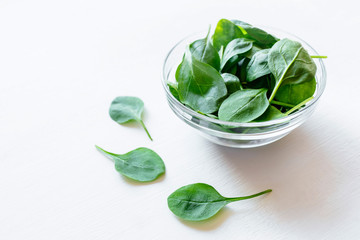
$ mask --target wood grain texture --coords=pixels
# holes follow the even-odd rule
[[[119,1],[74,0],[54,1],[36,0],[32,1],[0,1],[0,191],[0,238],[8,240],[77,239],[260,239],[360,239],[360,148],[358,58],[360,50],[349,44],[349,39],[359,39],[357,3],[349,0],[338,3],[326,1],[222,1]],[[323,55],[327,55],[328,84],[317,110],[308,122],[280,141],[261,148],[242,150],[217,146],[204,139],[174,115],[167,105],[160,81],[161,67],[166,54],[177,41],[192,32],[207,28],[209,23],[224,17],[238,19],[255,24],[274,26],[296,34],[308,42]],[[167,209],[166,197],[181,186],[197,182],[206,182],[228,197],[247,195],[272,187],[271,194],[251,200],[235,203],[225,208],[217,217],[203,223],[191,223],[179,220]],[[113,163],[95,151],[95,144],[119,153],[145,146],[156,151],[166,163],[166,174],[154,183],[140,184],[124,179],[113,168]],[[113,98],[120,95],[140,96],[145,104],[144,120],[155,141],[150,142],[140,125],[119,126],[108,117],[108,108]],[[333,38],[334,28],[346,32],[346,38]]]

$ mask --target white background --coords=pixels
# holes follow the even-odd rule
[[[360,189],[359,62],[359,3],[350,0],[334,1],[290,0],[262,1],[198,1],[192,0],[166,1],[76,0],[0,0],[0,229],[1,239],[259,239],[360,239]],[[310,120],[282,140],[264,147],[245,150],[222,147],[208,142],[175,116],[168,107],[160,81],[162,63],[167,53],[176,42],[190,33],[208,28],[208,24],[221,18],[239,19],[250,23],[276,27],[300,36],[320,53],[329,57],[325,62],[328,74],[328,84],[320,103]],[[270,188],[274,190],[271,194],[251,200],[231,204],[211,220],[199,223],[181,221],[167,209],[166,197],[180,186],[196,182],[204,182],[212,185],[224,195],[231,197],[251,194]],[[140,184],[125,179],[116,172],[112,162],[95,150],[94,143],[114,153],[124,153],[141,146],[152,148],[164,159],[167,170],[166,174],[154,183]],[[119,126],[108,117],[108,107],[114,97],[134,94],[145,101],[144,121],[155,141],[151,143],[138,124]]]

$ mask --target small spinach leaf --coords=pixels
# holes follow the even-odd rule
[[[178,91],[181,102],[189,106],[194,110],[204,113],[212,113],[218,110],[220,103],[227,93],[226,85],[219,72],[208,64],[199,61],[191,55],[190,49],[187,49],[184,57],[175,74],[178,85]]]
[[[150,149],[146,148],[138,148],[125,154],[117,154],[111,153],[97,146],[95,146],[102,154],[112,159],[115,163],[115,168],[118,172],[127,177],[134,180],[142,182],[146,182],[153,181],[165,172],[165,166],[163,161],[158,154]]]
[[[271,72],[268,66],[268,55],[269,49],[263,49],[265,50],[261,50],[254,54],[249,63],[247,66],[247,73],[246,80],[247,82],[251,82],[255,80],[256,79],[271,73]]]
[[[244,35],[238,26],[237,26],[232,22],[226,19],[221,19],[218,23],[215,29],[215,31],[213,35],[213,45],[218,52],[221,48],[221,46],[226,47],[228,43],[232,41],[234,39],[243,37]]]
[[[244,54],[245,57],[251,59],[253,56],[255,54],[259,51],[263,50],[263,48],[261,48],[253,44],[253,46],[251,50]]]
[[[249,51],[250,51],[253,45],[253,41],[245,39],[239,38],[232,40],[225,48],[223,56],[221,60],[221,63],[220,68],[223,69],[227,62],[233,57],[243,55]]]
[[[169,82],[167,84],[169,89],[171,93],[176,99],[180,101],[178,92],[177,88],[177,84],[176,84]]]
[[[140,123],[146,132],[151,141],[152,139],[142,119],[142,113],[144,108],[144,104],[142,100],[136,97],[126,96],[121,96],[116,98],[112,101],[109,111],[109,114],[112,119],[116,122],[120,124],[126,123],[132,121],[136,121]]]
[[[242,31],[247,38],[255,40],[257,45],[261,47],[268,48],[272,47],[279,39],[278,39],[272,35],[261,29],[253,26],[245,22],[237,20],[233,20],[234,23],[243,30]]]
[[[294,105],[296,105],[309,98],[315,93],[316,87],[316,82],[315,78],[311,81],[309,81],[297,84],[289,84],[280,86],[275,97],[278,100],[282,102],[287,103]]]
[[[260,117],[256,118],[253,122],[261,122],[268,121],[281,118],[287,116],[287,115],[283,113],[275,107],[271,105],[267,108],[267,109]]]
[[[220,211],[223,207],[229,203],[252,198],[268,193],[272,191],[271,189],[255,194],[248,196],[243,197],[227,198],[219,194],[215,188],[207,184],[201,183],[195,183],[182,187],[178,189],[169,196],[167,200],[169,209],[177,216],[185,220],[194,221],[200,221],[205,220],[213,216]]]
[[[297,84],[302,83],[313,80],[316,72],[316,66],[310,55],[307,52],[298,42],[287,39],[282,39],[273,45],[269,52],[268,59],[268,65],[270,70],[274,76],[276,81],[276,84],[272,93],[269,99],[270,103],[273,100],[278,90],[281,85],[292,84]]]
[[[226,73],[221,74],[221,75],[225,82],[227,88],[228,94],[231,94],[237,91],[242,89],[242,87],[240,83],[240,81],[238,77],[232,74]]]
[[[218,53],[211,43],[209,36],[209,32],[205,39],[203,39],[197,40],[190,44],[189,48],[191,53],[193,57],[200,61],[208,64],[215,68],[215,69],[219,71],[220,69],[220,58]]]
[[[249,122],[257,118],[263,114],[266,110],[269,105],[266,95],[267,89],[243,89],[245,90],[240,90],[234,93],[224,100],[219,109],[218,115],[220,120],[226,121],[237,122]]]

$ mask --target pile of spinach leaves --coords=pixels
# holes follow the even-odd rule
[[[321,56],[310,56],[300,43],[286,38],[281,40],[259,28],[238,20],[221,19],[218,23],[212,36],[210,36],[210,30],[205,38],[194,41],[186,49],[182,60],[175,73],[176,82],[168,84],[171,93],[182,103],[199,113],[225,121],[246,123],[247,122],[261,122],[280,118],[286,116],[302,107],[311,100],[316,89],[316,66],[312,58]]]

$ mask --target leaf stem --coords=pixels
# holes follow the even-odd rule
[[[273,101],[272,99],[271,104],[273,104],[281,106],[293,108],[295,105],[290,104],[281,102],[274,100]]]
[[[107,155],[109,155],[117,157],[121,155],[113,153],[107,151],[96,145],[95,144],[96,149],[102,153],[102,154],[106,156],[112,160],[114,160]]]
[[[320,58],[325,59],[328,57],[326,56],[312,55],[311,58]]]
[[[139,121],[146,132],[151,141],[153,141],[153,140],[148,131],[143,121],[140,119]]]
[[[309,98],[304,100],[304,101],[295,106],[288,111],[283,114],[288,115],[297,110],[307,103],[308,102],[314,98],[313,96]]]
[[[244,89],[240,81],[239,82],[240,90],[243,90]]]
[[[242,200],[249,199],[262,195],[267,193],[272,192],[272,189],[267,189],[267,190],[260,192],[256,194],[251,195],[242,197],[228,198],[226,198],[226,200],[232,202]]]

